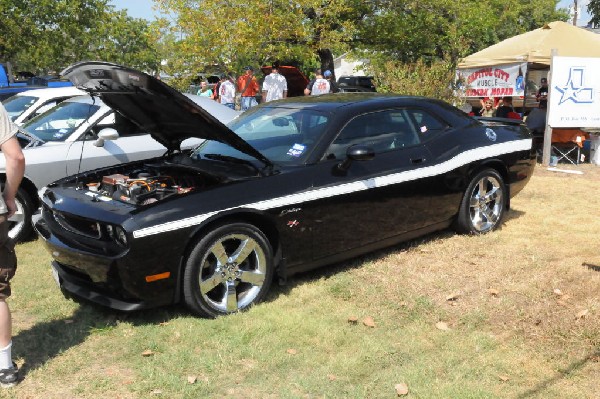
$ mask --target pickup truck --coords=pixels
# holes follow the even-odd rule
[[[29,90],[51,87],[55,87],[72,86],[71,82],[50,78],[33,77],[25,81],[15,81],[12,77],[12,70],[9,63],[0,63],[0,102],[18,93]]]

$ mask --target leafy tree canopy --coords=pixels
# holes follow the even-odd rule
[[[113,6],[107,4],[108,0],[0,0],[0,62],[10,61],[21,70],[29,70],[39,73],[58,71],[69,64],[87,59],[110,61],[148,70],[157,70],[160,59],[154,48],[155,38],[152,28],[146,20],[128,17],[124,11],[115,11]]]

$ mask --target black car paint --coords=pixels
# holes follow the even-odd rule
[[[267,168],[259,161],[256,165],[262,172],[217,160],[203,162],[196,167],[214,179],[208,188],[143,206],[94,199],[94,195],[84,190],[73,190],[77,179],[84,181],[90,177],[127,172],[126,165],[90,172],[52,184],[42,196],[43,217],[36,227],[53,256],[64,290],[106,306],[127,310],[171,304],[180,301],[182,267],[195,240],[217,225],[229,221],[244,221],[256,226],[266,234],[278,256],[278,273],[282,277],[348,258],[450,226],[458,211],[458,207],[470,177],[483,168],[492,167],[504,177],[511,196],[521,190],[531,176],[535,156],[529,148],[455,161],[473,151],[484,153],[488,148],[531,139],[527,130],[519,126],[496,126],[496,142],[486,136],[486,127],[442,102],[423,98],[361,94],[336,94],[309,98],[297,98],[265,106],[298,107],[316,107],[334,116],[334,122],[316,145],[304,166],[278,166]],[[347,122],[357,115],[380,110],[411,106],[427,110],[448,124],[448,129],[434,133],[419,145],[377,155],[370,161],[353,161],[347,171],[339,171],[340,160],[321,159],[325,149]],[[61,228],[50,215],[50,210],[122,226],[128,234],[128,248],[119,248],[113,243],[102,245]],[[175,154],[166,159],[172,164],[188,164],[190,159],[184,154]],[[145,276],[167,272],[171,273],[170,278],[148,283]],[[390,177],[400,180],[379,185],[374,182]],[[138,165],[158,163],[159,159],[138,163]],[[414,178],[409,175],[416,171],[423,176]],[[326,195],[316,195],[320,190],[331,191]]]

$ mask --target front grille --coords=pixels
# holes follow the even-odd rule
[[[70,232],[94,239],[100,239],[102,235],[101,225],[97,222],[92,220],[62,213],[56,211],[52,211],[52,215],[55,221],[62,227]]]

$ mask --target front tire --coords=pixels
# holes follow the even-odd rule
[[[461,233],[482,234],[489,232],[497,228],[500,224],[505,213],[506,201],[506,188],[502,177],[494,169],[487,169],[478,173],[471,181],[462,199],[457,220],[457,231]]]
[[[212,318],[237,312],[248,308],[261,300],[269,289],[274,274],[273,253],[270,243],[263,233],[254,226],[243,223],[234,223],[218,227],[199,240],[190,254],[186,262],[183,280],[183,289],[185,302],[189,309],[198,315]]]

